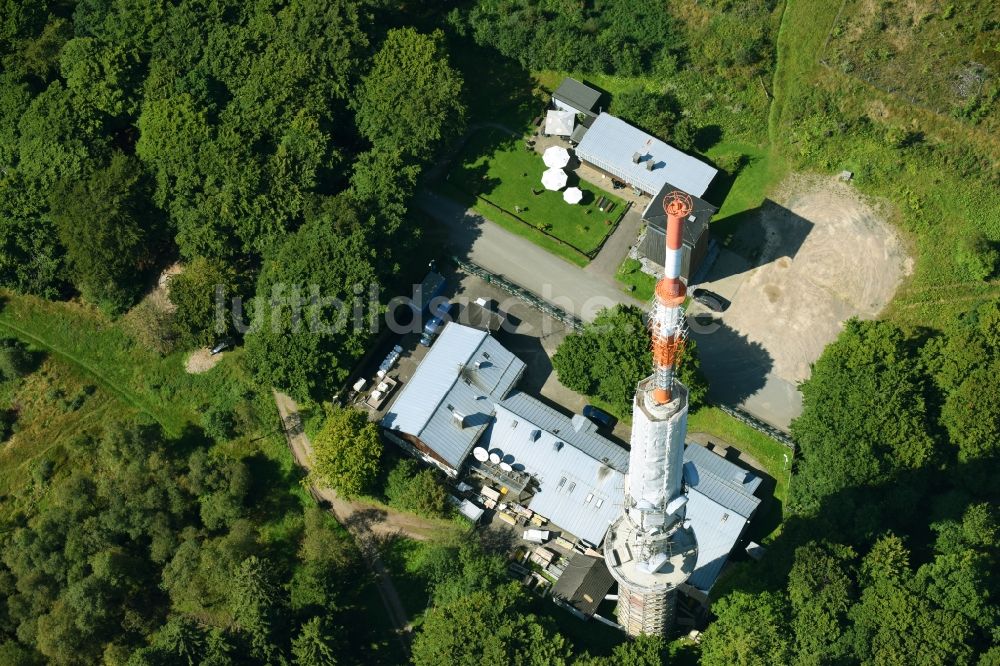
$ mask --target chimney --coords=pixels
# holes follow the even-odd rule
[[[639,164],[641,160],[641,156],[639,152],[635,152],[632,157],[632,160],[633,164]]]
[[[655,161],[651,156],[646,162],[646,170],[648,171],[652,171],[655,169],[656,163],[655,165]]]

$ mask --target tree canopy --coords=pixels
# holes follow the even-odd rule
[[[337,408],[329,413],[313,442],[314,452],[314,473],[325,484],[348,497],[356,495],[370,489],[380,469],[380,459],[382,451],[382,444],[375,424],[368,421],[365,413],[349,408]]]
[[[800,448],[791,485],[791,508],[780,536],[770,545],[768,557],[756,564],[712,607],[719,617],[704,635],[702,663],[865,663],[962,664],[989,663],[988,649],[995,641],[998,606],[993,572],[997,560],[996,413],[985,396],[995,395],[993,373],[997,351],[998,303],[989,301],[950,322],[943,332],[906,331],[886,321],[850,322],[814,365],[812,376],[802,387],[805,399],[802,416],[792,424]]]
[[[629,414],[636,384],[652,372],[650,340],[642,311],[633,306],[617,306],[613,309],[605,310],[581,332],[571,334],[564,339],[553,358],[553,363],[561,383],[571,389],[600,399],[610,406],[619,416]],[[696,345],[693,340],[687,340],[677,377],[689,390],[689,406],[692,411],[699,407],[707,394],[707,384],[701,374]]]

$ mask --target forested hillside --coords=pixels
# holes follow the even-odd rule
[[[396,237],[417,177],[443,138],[443,129],[462,130],[462,78],[449,66],[443,35],[402,27],[385,32],[366,2],[303,2],[6,3],[0,44],[3,141],[0,150],[0,286],[52,298],[77,294],[114,316],[132,307],[164,266],[178,258],[186,262],[185,282],[199,286],[222,284],[248,302],[257,290],[268,299],[275,284],[319,287],[324,298],[350,301],[356,284],[381,299],[381,285],[390,280],[421,235],[418,227]],[[301,397],[323,395],[341,380],[368,333],[362,331],[329,340],[306,332],[289,349],[287,337],[248,336],[248,355],[264,382],[276,381]],[[183,341],[201,339],[215,327],[214,307],[183,308],[175,334]],[[293,256],[300,269],[283,263]],[[295,374],[281,360],[299,367]]]
[[[340,385],[371,333],[364,327],[332,337],[308,330],[291,337],[266,326],[244,336],[245,347],[204,377],[184,373],[183,353],[219,339],[213,295],[217,285],[245,302],[244,318],[263,315],[251,303],[254,294],[315,285],[327,299],[350,300],[362,289],[380,307],[385,287],[409,280],[423,229],[407,219],[407,204],[419,175],[444,140],[444,127],[461,132],[464,110],[462,78],[449,63],[444,34],[374,18],[386,7],[363,2],[11,2],[0,7],[0,272],[3,335],[0,345],[2,556],[0,562],[0,663],[100,664],[372,663],[385,657],[382,610],[348,535],[303,491],[278,427],[269,386],[282,386],[301,398],[325,398]],[[158,274],[176,261],[169,304],[152,297]]]
[[[719,616],[704,636],[702,664],[719,665],[737,663],[831,663],[988,664],[997,660],[998,529],[996,475],[1000,437],[1000,415],[997,411],[1000,306],[995,302],[966,315],[941,334],[910,334],[887,322],[850,322],[838,341],[826,349],[803,388],[806,411],[793,425],[793,434],[802,450],[791,488],[791,513],[763,564],[722,583],[727,591],[713,609]]]

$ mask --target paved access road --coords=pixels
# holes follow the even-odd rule
[[[588,271],[546,251],[529,240],[508,231],[448,198],[429,191],[422,191],[417,198],[417,203],[425,212],[448,227],[451,251],[522,286],[547,301],[586,321],[592,321],[600,310],[619,303],[646,306],[624,292],[614,278],[613,272],[609,275],[602,271]]]

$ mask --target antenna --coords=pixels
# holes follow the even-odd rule
[[[654,303],[650,318],[654,371],[654,401],[658,404],[664,404],[670,401],[677,367],[686,339],[683,304],[686,298],[686,286],[680,276],[683,254],[682,244],[684,222],[693,209],[693,200],[688,194],[674,189],[663,198],[663,209],[667,216],[666,247],[663,276],[656,285]]]

